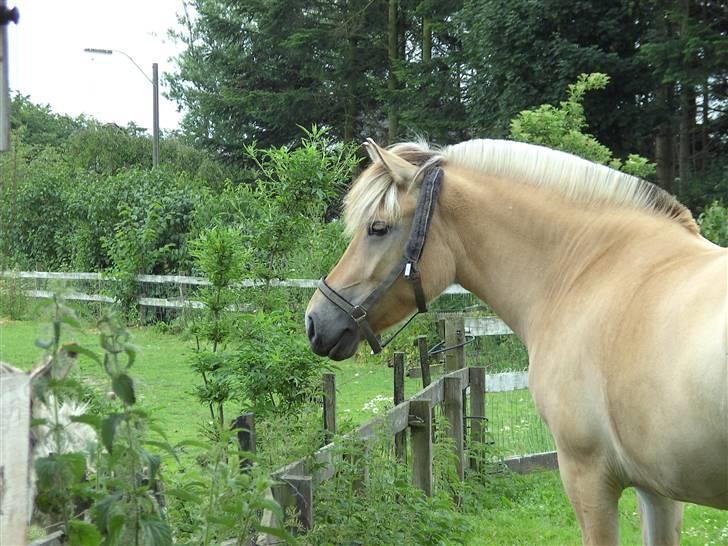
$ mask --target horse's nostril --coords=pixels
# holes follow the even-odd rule
[[[315,325],[313,319],[310,315],[306,315],[306,329],[309,340],[313,340],[315,336]]]

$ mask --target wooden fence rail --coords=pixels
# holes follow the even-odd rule
[[[67,281],[95,281],[101,283],[112,283],[116,282],[111,276],[100,273],[86,272],[44,272],[0,271],[0,278],[36,280]],[[137,275],[137,282],[144,284],[164,284],[182,287],[187,286],[209,286],[210,282],[206,279],[201,277],[178,275]],[[235,284],[235,288],[246,288],[266,286],[280,288],[311,289],[316,288],[319,280],[307,279],[272,280],[268,281],[247,279]],[[179,309],[194,309],[203,308],[204,304],[199,301],[181,298],[159,298],[138,296],[137,301],[140,306],[154,308]],[[69,291],[63,294],[66,300],[105,303],[114,303],[114,298],[104,294],[93,294],[75,291]],[[25,295],[32,298],[47,299],[53,297],[53,291],[38,289],[26,289]],[[446,289],[445,294],[466,294],[470,293],[459,285],[452,285]]]

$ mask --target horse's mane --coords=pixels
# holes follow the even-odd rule
[[[445,167],[449,164],[464,167],[482,174],[516,179],[529,184],[557,189],[568,197],[583,203],[619,206],[646,210],[672,219],[694,233],[699,233],[699,229],[689,210],[673,196],[652,183],[605,166],[588,161],[573,155],[536,145],[512,141],[477,139],[435,150],[422,142],[401,143],[390,147],[390,151],[421,168],[438,161]],[[396,186],[381,163],[375,163],[361,175],[345,199],[345,220],[348,233],[352,233],[375,218],[395,221],[400,215]]]

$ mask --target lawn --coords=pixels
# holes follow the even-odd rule
[[[576,544],[580,542],[578,527],[556,472],[543,472],[525,476],[494,477],[477,502],[476,515],[469,516],[475,529],[469,540],[468,545],[515,544]],[[198,425],[207,418],[206,409],[190,394],[196,379],[188,363],[193,343],[154,328],[132,328],[132,339],[140,351],[132,371],[141,405],[154,414],[166,430],[172,443],[196,437]],[[360,358],[339,363],[337,367],[337,417],[340,423],[360,424],[379,414],[391,405],[393,371],[376,358]],[[490,433],[498,452],[506,455],[527,453],[552,449],[551,439],[539,420],[527,391],[514,391],[509,393],[489,394],[487,400]],[[26,370],[42,357],[42,351],[34,345],[34,339],[49,338],[48,326],[41,322],[0,320],[0,359]],[[728,512],[687,505],[682,544],[695,545],[728,543]],[[488,341],[468,360],[498,370],[506,367],[508,355],[514,355],[523,362],[522,350],[509,341]],[[627,490],[620,503],[622,541],[625,545],[641,543],[634,491]],[[83,375],[103,389],[106,384],[106,376],[93,361],[82,356],[78,360]],[[97,334],[91,329],[73,333],[73,339],[90,348],[98,347]],[[405,384],[408,397],[421,388],[420,380],[407,378]],[[66,329],[64,340],[71,341],[71,331]],[[227,415],[233,415],[236,409],[230,407]]]

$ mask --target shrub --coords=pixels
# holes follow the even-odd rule
[[[542,105],[537,108],[520,112],[511,122],[511,139],[542,145],[574,154],[594,162],[607,165],[638,177],[647,178],[655,173],[656,167],[644,158],[632,153],[624,163],[619,158],[614,158],[612,152],[605,146],[599,143],[593,136],[583,132],[587,125],[583,105],[583,98],[587,91],[604,88],[609,82],[609,76],[601,73],[580,74],[576,83],[568,85],[568,99],[560,103],[558,107],[547,104]]]
[[[241,342],[237,352],[237,397],[244,407],[262,417],[272,414],[285,414],[296,411],[314,396],[319,385],[321,372],[331,369],[329,364],[312,354],[305,339],[299,314],[284,309],[275,311],[259,312],[243,316],[240,322]]]
[[[717,244],[724,247],[728,247],[728,208],[719,201],[714,201],[699,215],[698,220],[702,234],[708,239]]]

